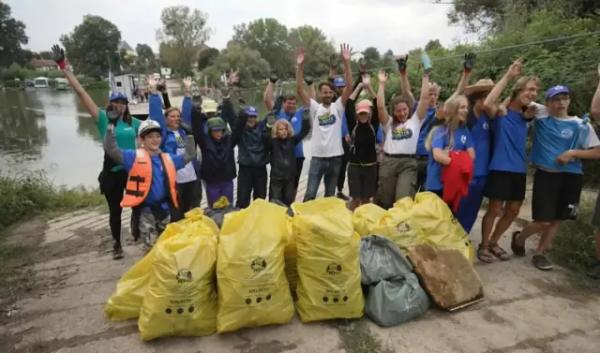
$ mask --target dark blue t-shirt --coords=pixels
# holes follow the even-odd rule
[[[480,117],[475,119],[475,124],[471,127],[470,132],[473,142],[475,152],[474,169],[474,176],[476,177],[488,175],[489,171],[490,153],[491,134],[489,118],[485,113],[482,113]]]
[[[527,168],[526,145],[528,126],[528,122],[520,112],[509,109],[506,115],[494,119],[493,130],[494,141],[493,146],[493,153],[489,166],[489,170],[494,171],[502,171],[518,173],[526,173]]]

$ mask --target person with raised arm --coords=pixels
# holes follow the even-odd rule
[[[377,93],[377,106],[379,123],[383,127],[384,135],[384,157],[379,167],[379,176],[376,199],[378,204],[384,208],[391,208],[394,202],[406,196],[414,196],[416,191],[417,171],[417,163],[415,156],[417,145],[418,133],[426,116],[429,100],[430,81],[427,74],[423,75],[420,98],[415,111],[411,112],[410,101],[404,97],[396,97],[390,104],[391,117],[386,107],[385,92],[385,85],[388,79],[388,74],[381,70],[378,75],[379,83],[379,89]]]
[[[54,59],[67,80],[81,101],[84,107],[95,121],[101,138],[104,139],[109,122],[109,118],[115,121],[114,133],[118,147],[125,149],[136,149],[136,136],[141,122],[130,114],[128,107],[128,97],[121,93],[114,92],[110,95],[109,104],[105,109],[99,108],[79,82],[75,75],[67,68],[67,60],[63,49],[55,44],[52,49]],[[121,240],[121,218],[122,210],[121,203],[127,180],[127,173],[121,165],[105,154],[101,173],[98,178],[101,193],[105,196],[109,211],[109,222],[113,243],[113,259],[121,259],[123,255]],[[137,241],[137,233],[132,229],[132,233]]]
[[[321,104],[311,98],[304,89],[304,65],[305,53],[303,47],[298,50],[297,61],[296,82],[298,95],[305,106],[310,107],[310,113],[312,124],[312,135],[311,142],[312,152],[306,193],[303,201],[313,200],[316,196],[321,179],[325,178],[325,196],[334,196],[343,153],[342,140],[342,121],[345,105],[352,91],[352,76],[350,66],[351,49],[348,44],[341,44],[341,51],[344,65],[346,85],[340,97],[333,101],[333,86],[327,82],[320,83],[318,88]]]
[[[502,93],[510,81],[521,75],[522,71],[522,59],[519,58],[512,63],[506,72],[487,96],[483,105],[483,110],[488,117],[494,117],[493,140],[493,151],[489,167],[489,172],[483,194],[489,199],[488,207],[482,221],[482,241],[477,252],[479,260],[489,263],[498,259],[505,261],[510,259],[508,253],[498,245],[500,239],[518,215],[525,196],[527,163],[526,151],[526,144],[529,121],[533,118],[531,104],[535,101],[541,84],[539,79],[534,76],[525,76],[518,79],[513,85],[507,107],[506,115],[497,116],[498,108],[498,102]]]

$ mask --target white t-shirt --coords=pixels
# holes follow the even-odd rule
[[[327,108],[317,102],[313,99],[310,100],[310,114],[312,121],[312,131],[311,144],[313,157],[321,157],[323,158],[340,156],[344,154],[342,143],[342,119],[344,115],[345,108],[340,97]]]
[[[193,163],[194,162],[188,162],[184,168],[178,170],[176,180],[177,183],[185,183],[197,180],[197,178]],[[183,138],[178,131],[173,131],[174,136],[178,142],[177,155],[185,155],[185,147],[180,147],[183,145]]]
[[[411,117],[401,124],[396,123],[392,117],[388,117],[388,120],[384,127],[385,137],[383,149],[385,153],[392,154],[415,154],[416,152],[419,133],[424,119],[420,119],[415,112]]]

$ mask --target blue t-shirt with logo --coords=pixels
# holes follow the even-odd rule
[[[283,108],[278,111],[277,115],[277,119],[283,119],[288,120],[291,124],[294,130],[295,134],[300,134],[302,127],[302,115],[305,108],[300,108],[293,114],[289,114],[285,112]],[[295,147],[294,151],[296,158],[304,158],[303,145],[302,140]]]
[[[583,173],[581,160],[575,158],[566,164],[560,164],[556,163],[556,158],[564,152],[570,149],[585,149],[598,145],[597,137],[589,124],[579,117],[559,118],[549,116],[536,119],[534,123],[534,135],[531,153],[531,162],[536,166],[547,170],[579,174]]]
[[[446,149],[451,143],[448,130],[445,126],[440,126],[435,129],[432,138],[432,147],[429,156],[427,168],[427,173],[425,185],[425,190],[436,191],[444,189],[441,181],[442,165],[433,159],[433,149],[435,148]],[[448,150],[457,151],[463,151],[473,147],[473,140],[469,131],[466,127],[462,126],[455,130],[453,137],[453,146]]]
[[[474,169],[474,176],[476,177],[488,175],[489,171],[490,151],[491,136],[490,123],[488,116],[483,112],[475,121],[475,124],[471,127],[470,132],[473,142],[475,152]]]
[[[502,171],[518,173],[526,173],[527,168],[526,145],[528,126],[528,122],[520,112],[508,109],[507,115],[494,118],[493,131],[493,152],[489,168],[492,171]]]
[[[425,118],[420,130],[417,145],[416,156],[428,156],[428,152],[425,147],[425,142],[435,120],[437,109],[436,107],[429,107]],[[415,104],[415,110],[417,105]]]

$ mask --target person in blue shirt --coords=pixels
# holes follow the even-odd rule
[[[546,93],[546,106],[536,104],[537,116],[534,122],[534,135],[531,154],[531,162],[536,169],[534,178],[532,202],[532,221],[519,232],[514,232],[511,244],[513,251],[517,256],[525,256],[525,241],[529,236],[540,233],[541,237],[532,260],[533,264],[540,270],[552,270],[552,263],[545,257],[545,252],[551,248],[554,237],[562,221],[568,219],[575,219],[577,215],[578,205],[583,182],[583,171],[581,159],[560,159],[561,154],[570,150],[578,150],[591,148],[600,149],[600,142],[594,130],[587,120],[569,116],[570,92],[566,86],[558,85],[550,88]]]
[[[491,150],[490,147],[491,138],[490,133],[490,120],[483,110],[483,102],[495,84],[491,79],[481,79],[476,83],[465,88],[465,94],[469,101],[469,111],[466,124],[471,134],[473,141],[476,158],[474,162],[474,168],[473,177],[469,186],[468,195],[461,200],[461,204],[456,216],[458,220],[468,234],[470,232],[475,221],[483,199],[483,190],[488,172],[488,168]]]
[[[176,170],[180,170],[196,156],[194,140],[192,134],[186,137],[184,154],[177,154],[163,153],[160,148],[162,141],[162,129],[158,123],[149,118],[140,124],[139,132],[140,148],[136,149],[123,149],[118,147],[114,132],[117,119],[112,119],[108,125],[104,142],[104,150],[113,160],[121,165],[129,174],[124,198],[121,204],[125,207],[136,207],[139,211],[139,231],[147,250],[151,248],[170,220],[170,208],[178,206],[178,200],[175,188],[175,181],[171,178],[176,175]],[[148,159],[151,164],[151,170],[146,169],[148,165]]]
[[[160,124],[162,131],[162,136],[161,149],[166,153],[183,155],[185,151],[185,136],[189,134],[190,130],[192,102],[190,92],[192,82],[190,77],[184,79],[184,88],[185,94],[181,109],[174,107],[167,108],[163,113],[161,97],[157,88],[157,81],[150,75],[147,80],[150,91],[149,98],[149,118],[154,120]],[[180,207],[176,208],[172,208],[171,221],[177,221],[183,218],[184,214],[191,209],[200,205],[201,197],[201,187],[194,162],[193,160],[183,168],[177,171],[177,192],[179,197]],[[185,125],[181,123],[185,121]]]
[[[443,189],[442,176],[442,167],[451,164],[450,151],[467,151],[471,159],[475,159],[475,153],[472,138],[470,133],[466,126],[466,120],[468,112],[468,101],[465,96],[459,95],[447,101],[444,105],[445,119],[445,123],[432,129],[426,141],[426,146],[429,152],[429,157],[425,185],[425,189],[435,193],[441,197]]]
[[[489,172],[484,190],[484,194],[489,200],[488,208],[482,220],[482,241],[478,250],[478,256],[481,261],[490,262],[490,254],[501,260],[505,261],[510,259],[508,253],[498,245],[499,240],[518,215],[525,196],[527,164],[526,152],[525,152],[528,128],[528,122],[533,118],[535,111],[529,107],[536,98],[541,84],[538,78],[534,76],[525,76],[518,79],[513,86],[507,106],[507,113],[501,116],[496,116],[499,109],[497,103],[502,92],[511,80],[521,75],[522,69],[522,59],[517,59],[493,88],[484,101],[484,112],[489,117],[494,117],[493,130],[493,150],[489,168]]]

